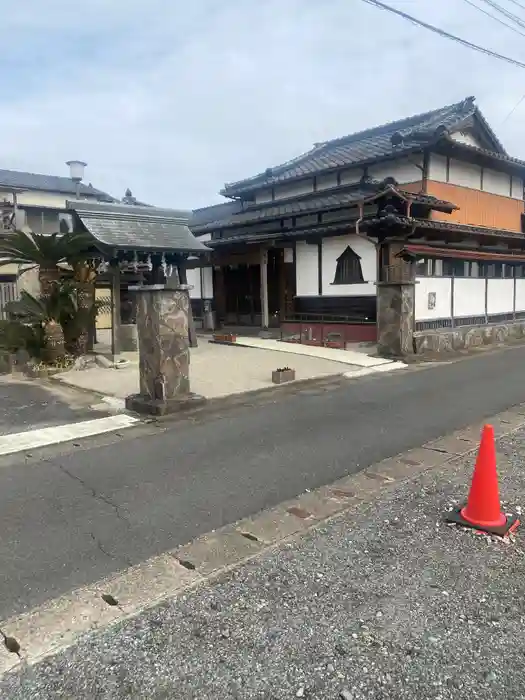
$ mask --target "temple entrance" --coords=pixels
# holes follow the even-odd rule
[[[216,292],[216,299],[218,318],[223,325],[242,326],[262,326],[261,285],[261,265],[250,261],[241,261],[237,263],[232,260],[229,264],[214,268],[214,288]],[[285,312],[286,282],[289,276],[285,274],[285,267],[283,249],[276,248],[268,250],[268,264],[267,268],[269,323],[270,327],[279,327],[280,319]]]

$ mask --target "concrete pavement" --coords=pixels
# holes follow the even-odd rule
[[[25,660],[32,665],[36,652],[54,641],[59,646],[71,639],[71,629],[122,621],[106,630],[95,630],[67,650],[35,666],[19,665],[0,682],[0,694],[13,700],[61,697],[102,700],[223,698],[227,700],[284,700],[290,698],[357,700],[456,700],[462,698],[497,700],[522,697],[525,653],[522,631],[523,532],[506,541],[444,524],[443,513],[464,498],[472,473],[473,455],[452,459],[452,452],[469,450],[479,438],[479,425],[462,431],[344,479],[325,490],[302,496],[288,514],[296,529],[284,528],[286,510],[275,509],[174,552],[173,558],[142,567],[142,578],[132,575],[81,591],[25,619],[6,621],[6,630],[20,639]],[[505,511],[520,512],[525,488],[525,409],[523,405],[491,419],[499,436],[498,467]],[[130,619],[140,588],[147,603],[154,602],[163,573],[172,597]],[[115,592],[124,608],[101,608],[100,592]],[[231,568],[239,555],[231,546],[235,532],[241,552],[242,564]],[[197,567],[190,572],[175,561],[183,555]],[[311,530],[300,506],[315,513]]]
[[[230,346],[212,343],[200,338],[199,347],[191,349],[190,366],[190,379],[192,391],[209,399],[214,399],[273,387],[271,379],[272,371],[286,365],[295,370],[297,381],[340,375],[346,372],[349,376],[361,371],[363,363],[370,359],[365,354],[324,348],[305,348],[316,352],[292,354],[284,354],[290,346],[283,342],[269,348],[262,346],[245,347],[241,345]],[[122,399],[139,392],[138,353],[127,353],[122,357],[131,364],[116,369],[95,366],[79,371],[75,370],[57,375],[56,379],[64,384],[94,391]],[[401,363],[394,363],[376,358],[377,362],[394,369],[407,367]]]
[[[0,617],[6,617],[21,612],[79,586],[83,586],[162,553],[197,536],[366,467],[371,464],[524,401],[521,377],[525,360],[525,347],[516,347],[426,369],[367,377],[355,382],[328,379],[323,386],[271,393],[214,413],[205,412],[174,422],[145,425],[101,437],[86,438],[73,443],[0,458],[0,563]]]

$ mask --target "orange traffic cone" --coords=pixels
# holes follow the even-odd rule
[[[475,528],[482,531],[503,536],[516,529],[520,521],[515,517],[506,517],[501,511],[499,498],[494,431],[492,425],[484,425],[467,504],[463,507],[456,508],[452,511],[446,514],[446,520],[466,527]]]

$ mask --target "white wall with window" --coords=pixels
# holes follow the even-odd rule
[[[445,326],[466,325],[495,322],[525,317],[525,265],[486,261],[468,261],[448,259],[421,259],[417,265],[415,296],[415,313],[416,329],[429,323]]]
[[[361,296],[376,295],[377,254],[375,244],[354,234],[344,236],[328,238],[322,240],[322,296]]]
[[[374,242],[366,240],[354,234],[349,235],[324,238],[321,243],[321,252],[317,243],[297,242],[295,255],[296,267],[296,293],[298,297],[306,297],[319,296],[321,283],[322,296],[336,297],[341,296],[376,296],[376,247]],[[318,269],[321,262],[321,273]]]

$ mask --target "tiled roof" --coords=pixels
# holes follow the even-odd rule
[[[107,248],[122,250],[139,250],[151,252],[166,252],[203,253],[210,250],[194,236],[190,230],[188,224],[191,212],[133,205],[113,204],[76,200],[66,202],[67,208],[74,211],[96,242]]]
[[[525,262],[525,255],[511,251],[507,253],[498,253],[491,251],[482,251],[463,248],[437,247],[428,245],[412,244],[405,246],[395,257],[407,257],[412,258],[420,256],[436,257],[445,258],[449,257],[468,260],[481,260],[507,262]]]
[[[456,223],[452,221],[443,221],[431,219],[422,219],[399,216],[392,213],[385,217],[370,217],[365,220],[361,227],[364,231],[378,224],[382,226],[388,223],[406,227],[408,229],[413,229],[415,224],[416,229],[424,229],[435,230],[439,232],[459,232],[466,235],[473,234],[502,238],[507,238],[522,239],[525,245],[525,234],[515,231],[504,229],[498,229],[472,225]]]
[[[265,205],[258,208],[235,212],[229,216],[198,225],[192,223],[191,228],[196,234],[211,230],[222,229],[264,220],[330,210],[354,205],[364,201],[372,201],[382,196],[389,191],[403,198],[426,205],[431,208],[450,212],[457,208],[454,204],[440,200],[430,195],[409,193],[393,185],[377,181],[369,180],[356,185],[344,188],[336,188],[326,193],[318,193],[314,196],[298,199],[294,199],[281,203],[272,202],[271,205]]]
[[[271,168],[253,177],[233,183],[226,184],[221,193],[227,196],[234,196],[258,188],[267,186],[341,167],[356,165],[390,157],[397,153],[407,153],[415,150],[419,150],[440,138],[445,134],[457,130],[474,118],[478,120],[494,152],[505,154],[505,150],[474,103],[474,97],[469,97],[462,101],[445,107],[390,123],[340,138],[314,145],[311,150],[284,164]]]
[[[76,195],[77,189],[76,183],[70,178],[17,171],[7,170],[0,170],[0,190],[2,187],[25,190],[35,190]],[[106,201],[115,201],[113,197],[91,186],[80,183],[80,194],[93,197]]]
[[[209,206],[204,208],[193,210],[190,220],[190,226],[192,230],[214,221],[221,220],[229,217],[232,215],[242,211],[242,203],[238,200],[235,201],[227,202]]]

